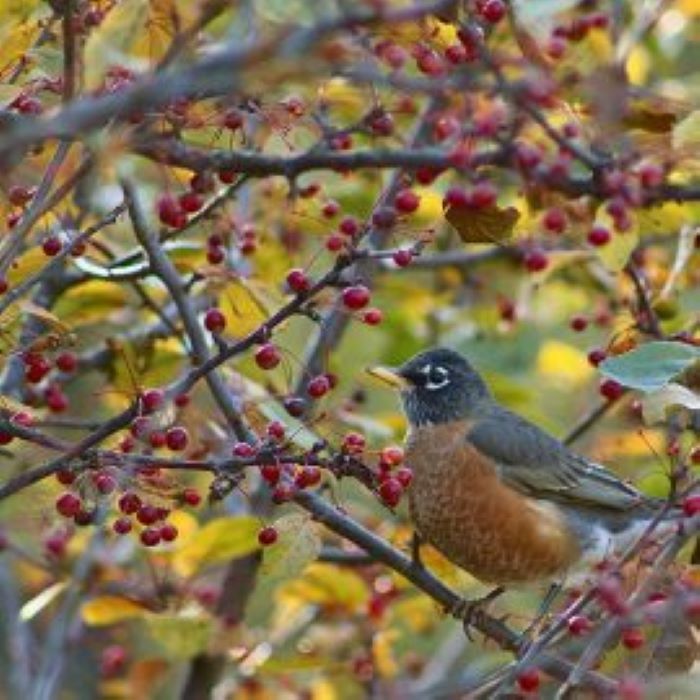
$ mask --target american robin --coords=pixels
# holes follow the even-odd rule
[[[409,492],[410,513],[420,537],[484,583],[507,585],[560,579],[576,565],[588,566],[614,552],[622,551],[639,537],[659,510],[660,503],[649,498],[602,467],[574,453],[545,431],[497,403],[479,374],[459,353],[439,347],[418,354],[396,369],[374,368],[369,372],[400,389],[402,401],[410,426],[406,440],[406,462],[414,470]]]

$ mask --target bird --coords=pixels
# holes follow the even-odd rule
[[[525,584],[563,581],[574,572],[591,571],[596,563],[627,549],[643,534],[664,506],[662,501],[648,497],[601,465],[577,454],[541,428],[497,402],[486,383],[465,357],[450,348],[436,347],[419,353],[398,367],[369,367],[369,373],[398,389],[409,426],[405,441],[405,463],[412,468],[413,477],[408,490],[409,512],[421,542],[426,542],[483,583],[503,588]]]

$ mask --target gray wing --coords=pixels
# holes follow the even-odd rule
[[[479,418],[468,434],[469,441],[480,451],[490,456],[496,463],[503,481],[511,487],[527,495],[583,506],[620,511],[636,507],[649,501],[642,493],[623,482],[606,469],[571,452],[560,442],[533,424],[501,407],[495,405]]]

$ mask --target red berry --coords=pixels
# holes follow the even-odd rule
[[[341,220],[339,227],[339,231],[346,236],[354,236],[358,233],[360,228],[359,223],[354,217],[346,217]]]
[[[449,62],[455,65],[468,61],[468,53],[461,43],[459,44],[452,44],[445,49],[445,56]]]
[[[271,496],[272,501],[277,505],[285,503],[289,501],[294,497],[296,490],[292,485],[284,483],[277,485],[274,489]]]
[[[0,445],[7,445],[11,443],[14,438],[12,434],[4,430],[0,430]]]
[[[189,441],[189,436],[187,430],[181,426],[172,426],[166,433],[166,444],[169,449],[173,451],[181,451],[185,449]]]
[[[405,249],[401,249],[394,252],[392,258],[395,264],[399,267],[407,267],[412,262],[413,256],[411,250]]]
[[[288,285],[291,290],[297,293],[302,293],[307,291],[311,287],[311,283],[304,271],[298,268],[294,268],[288,273],[286,279]]]
[[[700,494],[692,494],[685,498],[682,505],[684,514],[689,517],[692,517],[700,513]]]
[[[383,315],[380,309],[374,308],[370,308],[365,311],[362,316],[363,322],[370,326],[379,325],[382,321]]]
[[[584,615],[576,615],[569,618],[567,623],[568,629],[571,634],[575,636],[582,636],[589,632],[592,627],[592,624],[589,618]]]
[[[413,478],[413,474],[412,470],[408,467],[401,467],[397,469],[394,475],[395,477],[404,489],[408,488]]]
[[[358,433],[348,433],[344,438],[342,446],[343,450],[344,451],[349,454],[359,454],[364,450],[366,443],[365,437]]]
[[[620,398],[624,392],[624,387],[616,381],[612,379],[606,379],[601,382],[599,389],[601,395],[609,401],[614,401]]]
[[[611,238],[610,232],[607,228],[600,226],[594,226],[589,232],[587,238],[588,242],[593,246],[600,247],[608,244]]]
[[[79,513],[82,507],[82,501],[78,496],[70,492],[66,492],[58,497],[55,504],[57,512],[63,516],[71,518]]]
[[[344,246],[344,242],[342,237],[336,234],[333,234],[327,237],[325,244],[326,248],[329,252],[337,252],[341,250]]]
[[[165,446],[166,442],[165,433],[159,430],[154,430],[148,437],[149,444],[155,449],[159,449]]]
[[[576,315],[571,318],[569,324],[572,330],[576,332],[582,332],[587,328],[588,324],[588,319],[584,316],[580,315]]]
[[[3,277],[0,277],[0,295],[3,294],[7,292],[9,288],[9,284],[7,280]]]
[[[405,214],[413,212],[417,210],[420,204],[420,197],[413,191],[409,189],[403,189],[398,192],[394,201],[395,206],[398,211]]]
[[[319,375],[310,380],[307,386],[307,393],[313,398],[319,398],[326,394],[331,389],[329,379],[324,375]]]
[[[380,454],[380,461],[389,466],[395,466],[401,464],[404,458],[404,452],[402,448],[397,446],[389,446],[384,448],[383,448]]]
[[[223,168],[218,171],[217,175],[220,181],[224,184],[231,184],[235,182],[237,178],[238,174],[235,170],[228,168]]]
[[[395,507],[399,502],[403,493],[403,487],[398,479],[390,477],[381,483],[379,487],[379,493],[384,503],[391,507]]]
[[[143,530],[140,534],[140,539],[143,545],[147,547],[151,547],[156,546],[160,543],[161,539],[161,535],[160,528],[156,528],[148,527]]]
[[[119,510],[123,513],[128,515],[138,512],[142,504],[140,497],[136,494],[132,492],[125,492],[119,499],[118,504]]]
[[[471,205],[479,209],[487,208],[495,204],[497,197],[497,189],[489,182],[484,181],[476,184],[473,189],[470,196],[470,201]]]
[[[36,188],[29,188],[17,185],[12,185],[8,191],[8,198],[11,204],[15,206],[23,206],[35,196],[36,192]]]
[[[159,511],[157,507],[151,504],[142,504],[136,513],[138,522],[144,525],[151,525],[155,523],[159,520]]]
[[[283,404],[285,409],[290,416],[298,418],[304,414],[306,410],[306,402],[302,397],[291,396],[284,399]]]
[[[132,528],[132,522],[130,518],[125,517],[121,517],[114,521],[112,527],[114,532],[119,535],[124,535],[130,532]]]
[[[51,390],[47,390],[45,397],[47,406],[51,412],[58,413],[65,411],[67,409],[69,404],[68,399],[64,393],[58,389]]]
[[[274,368],[281,362],[281,355],[277,347],[271,343],[266,343],[258,348],[255,354],[255,362],[262,370],[269,370]]]
[[[321,470],[316,465],[305,465],[296,476],[295,482],[298,487],[303,489],[312,486],[314,486],[320,482],[321,478]]]
[[[664,177],[663,170],[658,165],[652,164],[644,164],[639,171],[639,176],[642,186],[648,189],[655,188],[662,184]]]
[[[617,615],[623,615],[627,610],[627,605],[621,585],[619,580],[613,576],[608,576],[601,580],[598,584],[596,592],[601,603],[610,613]]]
[[[470,196],[464,188],[456,186],[451,186],[447,191],[444,197],[443,204],[445,208],[452,207],[465,207],[470,206],[471,203]]]
[[[283,424],[279,421],[273,420],[266,426],[266,431],[269,436],[275,440],[280,441],[284,440],[285,434],[285,428]]]
[[[144,416],[139,416],[132,421],[129,429],[134,438],[141,439],[145,438],[149,433],[151,429],[151,420]]]
[[[566,215],[562,209],[558,208],[552,208],[546,212],[542,219],[543,227],[549,232],[557,234],[563,233],[568,223]]]
[[[201,502],[201,496],[199,492],[195,489],[190,487],[186,487],[181,494],[182,502],[189,506],[194,507],[198,506]]]
[[[548,258],[545,252],[540,249],[535,248],[527,252],[524,256],[523,261],[528,271],[533,272],[538,272],[543,270],[548,266],[549,262]]]
[[[72,372],[76,369],[78,361],[75,353],[69,352],[63,352],[56,357],[55,362],[56,367],[62,371],[67,373]]]
[[[178,201],[183,211],[189,213],[193,213],[199,211],[202,207],[204,203],[204,200],[201,195],[195,192],[185,192],[179,196]]]
[[[61,251],[62,247],[62,243],[59,237],[51,235],[44,239],[42,245],[42,249],[45,255],[52,257],[56,255]]]
[[[61,469],[55,473],[56,478],[59,483],[66,486],[70,485],[75,482],[76,477],[75,473],[67,469]]]
[[[238,442],[233,446],[232,451],[233,456],[244,458],[248,458],[253,456],[256,454],[256,450],[250,444],[243,442]]]
[[[159,389],[148,389],[143,392],[141,396],[141,401],[144,412],[148,413],[152,413],[162,406],[164,399],[164,392]]]
[[[200,194],[205,194],[214,190],[215,188],[215,182],[211,173],[207,172],[200,172],[194,174],[191,178],[189,184],[193,191]]]
[[[342,293],[342,299],[345,306],[349,309],[354,310],[358,310],[366,306],[370,300],[370,291],[365,285],[356,285],[345,288]]]
[[[390,229],[395,225],[397,216],[394,207],[384,206],[377,209],[372,215],[372,225],[378,229],[386,230]]]
[[[340,210],[340,205],[335,200],[330,200],[324,204],[321,211],[324,217],[329,218],[333,218],[338,214]]]
[[[258,539],[259,543],[263,546],[268,546],[273,544],[277,541],[278,537],[278,532],[274,526],[266,526],[261,529],[258,534]]]
[[[534,668],[530,668],[521,671],[517,678],[517,683],[520,690],[526,693],[531,693],[536,692],[540,684],[540,675],[538,669]]]
[[[161,539],[165,542],[172,542],[177,539],[179,533],[177,529],[173,524],[169,523],[164,523],[160,528],[160,535]]]
[[[644,645],[645,641],[645,637],[643,631],[638,628],[628,628],[622,631],[621,639],[622,643],[627,649],[634,650],[638,649]]]
[[[260,467],[260,472],[264,481],[271,486],[276,485],[279,481],[281,474],[281,470],[279,464],[265,464]]]
[[[567,42],[560,37],[554,36],[549,39],[546,45],[546,52],[551,58],[556,60],[562,58],[566,52]]]
[[[170,194],[163,194],[158,199],[156,205],[159,218],[162,223],[173,228],[178,228],[186,223],[186,215],[181,206],[177,198]]]
[[[213,334],[218,334],[222,332],[226,325],[226,317],[220,309],[215,307],[207,310],[204,319],[204,324],[207,330],[208,330]]]
[[[225,113],[223,121],[223,125],[229,130],[234,131],[238,129],[242,126],[244,122],[243,117],[240,112],[236,109],[230,109]]]
[[[602,362],[606,359],[607,355],[605,351],[599,348],[595,348],[588,352],[587,357],[588,361],[592,366],[596,367]]]
[[[189,404],[190,398],[188,394],[178,394],[174,400],[175,405],[179,408],[183,408]]]
[[[111,475],[104,473],[98,473],[93,477],[93,482],[98,492],[103,495],[107,495],[111,493],[115,490],[117,485],[115,479]]]

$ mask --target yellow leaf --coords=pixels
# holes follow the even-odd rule
[[[123,64],[126,53],[133,44],[144,25],[148,16],[148,0],[123,0],[110,10],[102,23],[94,30],[90,32],[84,50],[85,84],[86,90],[93,90],[100,86],[108,67],[113,64]]]
[[[68,582],[58,582],[43,590],[37,595],[25,603],[19,611],[19,619],[25,623],[31,620],[53,602],[68,586]]]
[[[688,115],[673,128],[672,135],[672,145],[675,150],[696,149],[700,146],[700,110],[695,110]]]
[[[700,213],[700,209],[696,203],[666,202],[662,205],[636,211],[639,231],[644,235],[651,235],[674,234],[690,222],[694,222],[698,220]]]
[[[386,629],[375,634],[372,645],[373,657],[376,668],[382,678],[392,678],[396,676],[399,670],[398,664],[395,657],[393,648],[395,643],[399,638],[400,634],[398,629]]]
[[[81,615],[84,622],[90,626],[105,626],[117,623],[129,619],[143,617],[147,610],[141,605],[129,599],[117,596],[99,596],[83,604],[81,608]]]
[[[643,85],[645,82],[650,69],[652,65],[647,49],[640,45],[636,45],[631,50],[627,59],[626,67],[626,71],[630,84],[635,85]]]
[[[589,379],[593,371],[584,353],[572,346],[559,341],[551,340],[542,344],[537,357],[537,370],[541,374],[559,382],[566,387],[574,387],[580,385]]]
[[[126,306],[128,298],[125,288],[118,283],[101,280],[91,280],[73,287],[63,294],[54,307],[55,315],[64,322],[76,325],[105,320],[105,316],[113,312],[121,310]]]
[[[173,566],[176,572],[182,576],[190,576],[209,566],[222,563],[231,559],[247,555],[259,548],[257,534],[260,528],[260,521],[256,518],[249,516],[232,516],[215,519],[209,522],[200,529],[196,537],[188,542],[173,555]]]
[[[175,615],[149,615],[145,620],[149,632],[153,639],[161,645],[169,654],[179,659],[191,658],[206,649],[213,631],[213,621],[198,608],[186,609]]]
[[[20,256],[16,261],[9,269],[7,275],[7,279],[10,287],[14,287],[26,279],[44,268],[47,264],[47,258],[40,246],[35,246]]]
[[[366,605],[369,595],[366,583],[354,572],[346,568],[324,563],[312,563],[305,570],[302,576],[287,583],[279,589],[278,594],[281,598],[299,598],[303,603],[327,606],[341,606],[352,611],[360,610]]]
[[[254,286],[251,282],[238,279],[227,285],[222,292],[219,301],[219,305],[226,318],[226,332],[238,338],[245,336],[257,328],[268,318],[270,311],[267,307],[260,292]]]
[[[511,237],[515,225],[520,215],[515,207],[502,208],[495,205],[490,207],[481,209],[459,206],[449,207],[445,212],[445,217],[452,226],[456,229],[462,240],[466,243],[496,243],[504,241]]]

